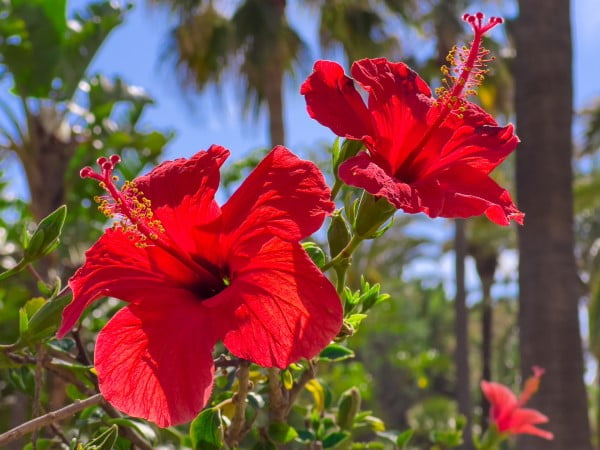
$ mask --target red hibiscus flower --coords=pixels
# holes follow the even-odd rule
[[[69,281],[74,300],[65,308],[58,336],[62,337],[72,328],[86,307],[98,298],[111,296],[128,302],[99,333],[96,345],[95,362],[101,392],[108,401],[127,414],[144,418],[164,427],[189,421],[204,407],[210,397],[214,370],[212,351],[217,340],[222,340],[232,354],[263,366],[284,368],[299,358],[312,358],[337,335],[342,323],[342,307],[335,289],[308,257],[298,242],[318,229],[335,206],[329,201],[330,193],[318,168],[310,162],[301,160],[283,147],[274,148],[221,208],[213,199],[220,180],[219,168],[230,153],[222,147],[214,146],[191,157],[163,163],[151,172],[118,189],[113,184],[112,172],[119,156],[99,159],[101,174],[84,167],[81,176],[98,179],[110,195],[99,199],[102,212],[122,218],[121,222],[107,231],[86,254],[86,262]]]
[[[509,388],[499,383],[482,381],[481,386],[483,393],[491,404],[490,419],[496,426],[501,433],[516,434],[529,434],[538,436],[549,440],[553,439],[553,434],[545,430],[535,427],[536,425],[548,422],[548,418],[537,410],[521,408],[531,397],[537,390],[539,386],[540,378],[543,374],[545,370],[538,367],[533,367],[534,375],[527,380],[523,392],[518,400]]]
[[[339,63],[318,60],[312,73],[301,87],[310,116],[340,136],[362,141],[367,150],[347,160],[339,167],[339,176],[347,184],[362,188],[375,196],[384,197],[396,207],[410,213],[424,212],[431,217],[469,217],[485,213],[491,221],[507,226],[511,219],[521,224],[524,216],[513,203],[509,193],[489,177],[490,172],[510,154],[519,142],[511,125],[500,127],[492,117],[479,107],[465,100],[486,72],[483,68],[488,52],[481,47],[482,35],[503,20],[492,16],[487,24],[483,24],[483,13],[463,17],[473,26],[475,35],[470,49],[455,49],[452,59],[457,67],[453,69],[443,68],[443,72],[449,77],[448,89],[440,89],[438,98],[433,98],[429,86],[404,63],[392,63],[383,58],[359,60],[352,65],[351,72],[354,79],[347,77]],[[354,80],[369,94],[367,106],[354,85]]]

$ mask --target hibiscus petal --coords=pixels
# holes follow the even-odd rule
[[[300,93],[305,96],[309,115],[323,125],[329,128],[339,136],[360,140],[364,137],[372,135],[371,117],[360,95],[356,90],[352,79],[345,75],[342,67],[337,63],[330,61],[317,61],[314,66],[314,70],[301,87]]]
[[[298,359],[315,357],[337,334],[341,328],[343,311],[339,297],[331,283],[312,262],[300,244],[284,241],[275,237],[254,238],[254,249],[248,245],[246,254],[237,254],[231,261],[232,283],[219,297],[226,296],[231,299],[213,310],[215,329],[223,330],[225,346],[238,357],[250,360],[262,366],[284,368]]]
[[[522,225],[525,215],[517,209],[512,200],[509,192],[500,186],[486,174],[466,165],[455,164],[433,178],[439,185],[444,197],[443,204],[439,216],[452,218],[477,216],[485,213],[490,220],[500,225],[508,225],[511,219]]]
[[[552,440],[554,437],[553,433],[533,426],[531,425],[526,425],[522,427],[518,433],[523,434],[528,434],[537,436],[543,438],[543,439]]]
[[[510,417],[517,406],[518,402],[517,398],[509,388],[499,383],[484,381],[481,382],[481,389],[492,407],[491,411],[494,422],[496,423],[500,431],[506,431],[509,426]]]
[[[129,235],[119,230],[108,229],[105,233],[86,253],[86,262],[68,282],[73,294],[73,300],[63,311],[62,323],[57,334],[59,338],[63,337],[74,325],[86,307],[98,298],[112,296],[128,302],[139,302],[144,300],[148,295],[152,296],[168,290],[173,295],[173,289],[182,289],[186,286],[191,286],[211,281],[201,279],[201,273],[193,271],[163,250],[155,246],[139,247],[131,240]]]
[[[214,369],[211,351],[216,341],[207,326],[209,322],[200,302],[186,301],[176,297],[169,297],[167,302],[150,307],[128,306],[119,311],[107,324],[98,335],[95,354],[95,367],[98,373],[100,391],[109,403],[127,414],[155,422],[160,428],[190,422],[208,402],[211,393]]]
[[[420,177],[435,176],[435,172],[443,169],[457,162],[478,170],[483,174],[488,174],[507,158],[519,143],[519,139],[514,133],[514,129],[512,125],[501,127],[487,125],[478,127],[463,125],[453,132],[451,136],[444,135],[444,142],[437,143],[434,135],[428,143],[427,147],[441,148],[441,153],[438,158],[432,159],[420,174]],[[438,134],[442,134],[446,128],[442,127]],[[424,155],[428,150],[424,150]]]
[[[371,114],[375,130],[373,137],[374,143],[368,146],[370,150],[379,154],[387,161],[388,165],[387,169],[389,173],[395,173],[415,151],[421,151],[417,146],[427,130],[427,114],[433,103],[429,87],[419,76],[404,63],[393,63],[383,58],[365,59],[355,62],[352,66],[352,74],[356,81],[369,93],[368,108]]]
[[[162,163],[148,174],[136,179],[135,184],[151,202],[151,206],[155,216],[161,221],[167,235],[181,248],[192,254],[206,254],[205,248],[199,244],[202,240],[196,234],[197,227],[208,224],[216,219],[220,213],[219,207],[214,198],[220,179],[219,169],[229,155],[229,151],[222,147],[214,145],[206,151],[201,151],[188,159],[182,158]]]
[[[328,213],[332,212],[335,206],[330,200],[330,191],[326,184],[322,174],[316,165],[309,161],[301,160],[285,147],[277,146],[259,164],[222,208],[222,219],[224,226],[224,232],[229,234],[229,238],[233,243],[251,240],[256,233],[268,232],[286,240],[297,241],[304,238],[319,229]]]
[[[416,213],[424,211],[420,204],[420,200],[416,192],[410,185],[400,182],[392,177],[365,152],[361,152],[357,156],[350,158],[341,165],[339,169],[339,176],[346,184],[364,189],[371,194],[376,196],[385,197],[392,205],[409,213]]]

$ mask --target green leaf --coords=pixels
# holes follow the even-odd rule
[[[30,339],[39,340],[51,336],[57,330],[62,312],[65,306],[71,301],[72,297],[71,295],[61,297],[47,301],[33,314],[29,321],[28,328],[28,334]]]
[[[269,424],[268,433],[271,438],[276,442],[281,444],[285,444],[290,442],[298,437],[298,432],[291,426],[286,423],[277,422]]]
[[[26,334],[28,329],[28,319],[27,314],[25,308],[20,308],[19,311],[19,332],[20,336],[22,336]]]
[[[353,314],[351,315],[345,319],[345,322],[352,326],[355,330],[359,327],[360,323],[368,316],[365,314]]]
[[[329,344],[319,355],[319,359],[327,361],[340,361],[355,357],[354,351],[348,348],[338,344]]]
[[[151,426],[146,423],[136,420],[124,417],[120,418],[116,418],[108,419],[107,423],[114,425],[123,426],[131,428],[135,430],[139,433],[148,441],[152,443],[157,441],[157,436],[154,430]],[[72,363],[71,368],[80,367],[87,371],[88,367],[81,365],[78,366]]]
[[[351,430],[354,422],[355,417],[360,409],[361,400],[361,396],[359,391],[356,387],[352,387],[343,393],[338,404],[337,423],[342,430]]]
[[[399,434],[396,440],[396,445],[401,449],[405,449],[414,435],[414,430],[409,429]]]
[[[116,443],[118,435],[118,426],[114,424],[83,446],[84,450],[112,450],[115,443]]]
[[[52,448],[55,442],[51,439],[41,438],[37,440],[36,445],[37,450],[48,450]],[[33,444],[31,443],[27,443],[23,448],[23,450],[33,450]]]
[[[28,246],[24,250],[24,261],[31,262],[45,256],[54,250],[58,244],[60,236],[66,217],[67,209],[65,205],[62,205],[40,222],[30,239]]]
[[[318,267],[322,267],[325,263],[326,259],[325,254],[321,248],[316,244],[312,242],[301,243],[304,249],[308,254],[311,259]]]
[[[331,448],[335,448],[349,441],[350,437],[351,437],[350,433],[341,431],[343,432],[334,432],[328,435],[323,439],[322,443],[324,449]]]
[[[223,442],[222,436],[220,412],[218,409],[208,408],[203,411],[195,418],[190,427],[190,436],[192,443],[193,450],[217,450],[222,448]]]
[[[46,300],[42,297],[35,297],[29,300],[28,300],[24,306],[25,311],[29,319],[45,304]]]
[[[339,254],[351,240],[350,230],[346,220],[342,215],[340,211],[336,211],[333,215],[327,233],[330,251],[330,255],[332,258]]]
[[[282,379],[283,385],[286,390],[291,390],[294,382],[293,377],[290,370],[288,369],[287,369],[282,372]]]
[[[20,272],[24,269],[26,268],[28,263],[23,260],[22,260],[10,269],[7,270],[1,273],[0,274],[0,281],[1,281],[10,277]]]

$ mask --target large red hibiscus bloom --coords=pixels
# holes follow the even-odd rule
[[[409,213],[423,212],[432,217],[467,217],[484,214],[497,224],[506,225],[512,220],[522,224],[524,215],[515,207],[508,192],[488,176],[516,147],[518,140],[511,125],[500,127],[489,114],[465,98],[482,79],[487,52],[480,46],[484,33],[503,20],[493,17],[487,24],[483,24],[483,13],[463,17],[473,26],[475,36],[470,49],[456,49],[452,58],[457,68],[443,70],[449,78],[447,89],[441,89],[438,98],[434,98],[428,85],[404,63],[392,63],[383,58],[359,60],[351,68],[353,79],[345,75],[341,65],[330,61],[317,61],[313,72],[301,87],[309,115],[341,137],[362,141],[367,150],[347,160],[339,167],[339,176],[347,184],[362,188],[375,196],[384,197],[393,205]],[[369,94],[367,106],[354,85],[354,80]]]
[[[98,179],[110,195],[100,199],[102,211],[123,220],[102,236],[86,254],[86,262],[68,282],[75,298],[65,309],[58,336],[62,337],[72,328],[86,307],[98,298],[112,296],[128,302],[99,333],[96,345],[95,362],[101,392],[110,403],[130,415],[145,418],[163,427],[190,421],[204,406],[210,397],[214,370],[212,351],[217,340],[221,340],[233,354],[263,366],[284,368],[297,359],[314,357],[339,331],[342,319],[341,303],[334,288],[303,250],[299,241],[318,229],[335,206],[329,201],[330,193],[319,170],[314,164],[299,159],[283,146],[274,148],[221,208],[213,199],[220,180],[219,168],[230,153],[222,147],[214,146],[191,157],[163,163],[151,172],[117,189],[113,183],[112,171],[119,157],[100,158],[101,173],[95,173],[89,167],[82,170],[82,176]]]
[[[491,404],[490,417],[490,421],[495,424],[499,432],[510,434],[529,434],[538,436],[545,439],[553,439],[553,433],[536,427],[535,425],[542,424],[548,422],[548,418],[543,414],[536,410],[522,407],[538,389],[541,377],[545,371],[538,367],[533,367],[534,375],[527,380],[523,391],[519,399],[515,396],[509,388],[499,383],[482,381],[481,387],[485,396]]]

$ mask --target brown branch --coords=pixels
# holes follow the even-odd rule
[[[50,412],[41,416],[24,423],[0,435],[0,445],[2,445],[20,438],[20,437],[38,430],[43,427],[58,421],[63,420],[77,413],[90,406],[102,403],[104,400],[101,394],[97,394],[84,400],[75,400],[75,402],[58,410]]]
[[[293,386],[289,394],[289,399],[286,412],[286,416],[288,415],[295,402],[295,401],[302,390],[309,381],[315,377],[316,373],[316,366],[311,360],[307,360],[308,366],[307,371],[304,371],[298,380]]]
[[[72,331],[71,333],[76,345],[78,353],[77,358],[78,361],[83,364],[89,366],[93,365],[88,355],[84,345],[81,339],[80,333],[80,329],[78,328]]]
[[[216,359],[214,359],[213,363],[216,368],[235,367],[236,367],[240,366],[241,362],[241,360],[237,359],[233,359],[223,354],[219,355]]]
[[[43,362],[45,355],[43,344],[37,344],[37,350],[34,380],[35,381],[34,388],[34,396],[33,401],[32,416],[35,417],[39,416],[41,411],[41,400],[40,396],[43,380]],[[37,444],[39,429],[33,430],[32,443],[33,450],[37,450]]]
[[[268,368],[269,398],[270,396],[270,416],[271,422],[284,422],[288,405],[284,397],[280,381],[280,376],[281,370],[277,368]]]
[[[238,379],[239,385],[237,393],[233,396],[233,403],[236,409],[230,427],[228,428],[226,437],[227,443],[231,448],[236,448],[243,437],[243,432],[245,421],[246,401],[249,389],[249,361],[240,361],[239,367],[236,374]]]

